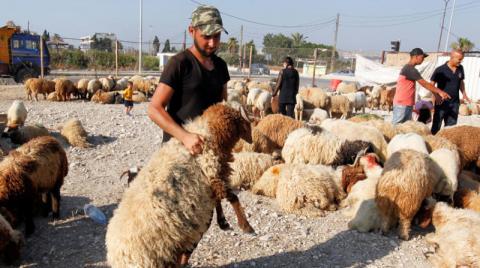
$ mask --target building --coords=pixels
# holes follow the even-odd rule
[[[174,52],[167,52],[165,53],[157,53],[157,57],[159,58],[159,69],[161,73],[168,62],[168,60],[172,57],[178,53]]]
[[[87,51],[91,49],[91,45],[93,42],[93,40],[94,38],[99,39],[109,39],[113,41],[117,40],[116,34],[112,33],[94,33],[93,35],[83,36],[85,37],[80,37],[80,49],[83,51]]]

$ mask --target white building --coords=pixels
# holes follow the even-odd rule
[[[87,50],[91,49],[91,44],[93,43],[93,39],[94,37],[97,39],[109,39],[113,41],[117,40],[117,38],[115,34],[113,33],[94,33],[93,35],[83,36],[85,37],[80,37],[80,49],[83,51],[89,51]]]
[[[165,53],[157,53],[157,57],[159,58],[159,69],[161,73],[163,70],[163,69],[168,62],[168,60],[172,57],[178,53],[167,52]]]

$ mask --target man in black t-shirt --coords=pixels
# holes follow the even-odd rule
[[[179,53],[170,59],[161,76],[160,82],[148,108],[148,116],[163,129],[164,142],[173,137],[181,141],[191,154],[201,153],[203,141],[200,135],[186,131],[181,125],[187,120],[200,115],[210,106],[227,98],[226,84],[230,79],[226,63],[214,54],[219,47],[221,31],[225,31],[219,11],[214,6],[199,6],[192,14],[192,19],[188,30],[193,40],[193,45],[185,51]]]
[[[461,91],[464,100],[468,102],[470,101],[466,94],[464,82],[465,74],[461,63],[464,57],[462,50],[455,50],[450,53],[450,60],[444,64],[436,68],[431,78],[433,85],[437,84],[437,87],[448,93],[451,97],[451,99],[443,101],[436,101],[435,109],[432,124],[432,128],[431,130],[432,134],[436,134],[440,130],[443,120],[446,127],[449,126],[456,125],[458,116],[460,102],[459,95],[459,91]]]

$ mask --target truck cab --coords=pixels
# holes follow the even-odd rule
[[[49,72],[50,57],[48,49],[44,40],[38,35],[27,32],[21,32],[17,29],[2,27],[0,30],[0,76],[6,76],[13,77],[17,83],[26,81],[26,79],[39,76],[41,72],[40,46],[40,42],[43,42],[43,58],[44,74],[48,74]]]

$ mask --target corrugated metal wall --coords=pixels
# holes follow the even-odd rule
[[[462,63],[464,68],[465,76],[465,86],[468,97],[472,100],[480,100],[480,57],[465,57]],[[437,67],[443,64],[449,60],[449,56],[440,56],[437,61]]]

